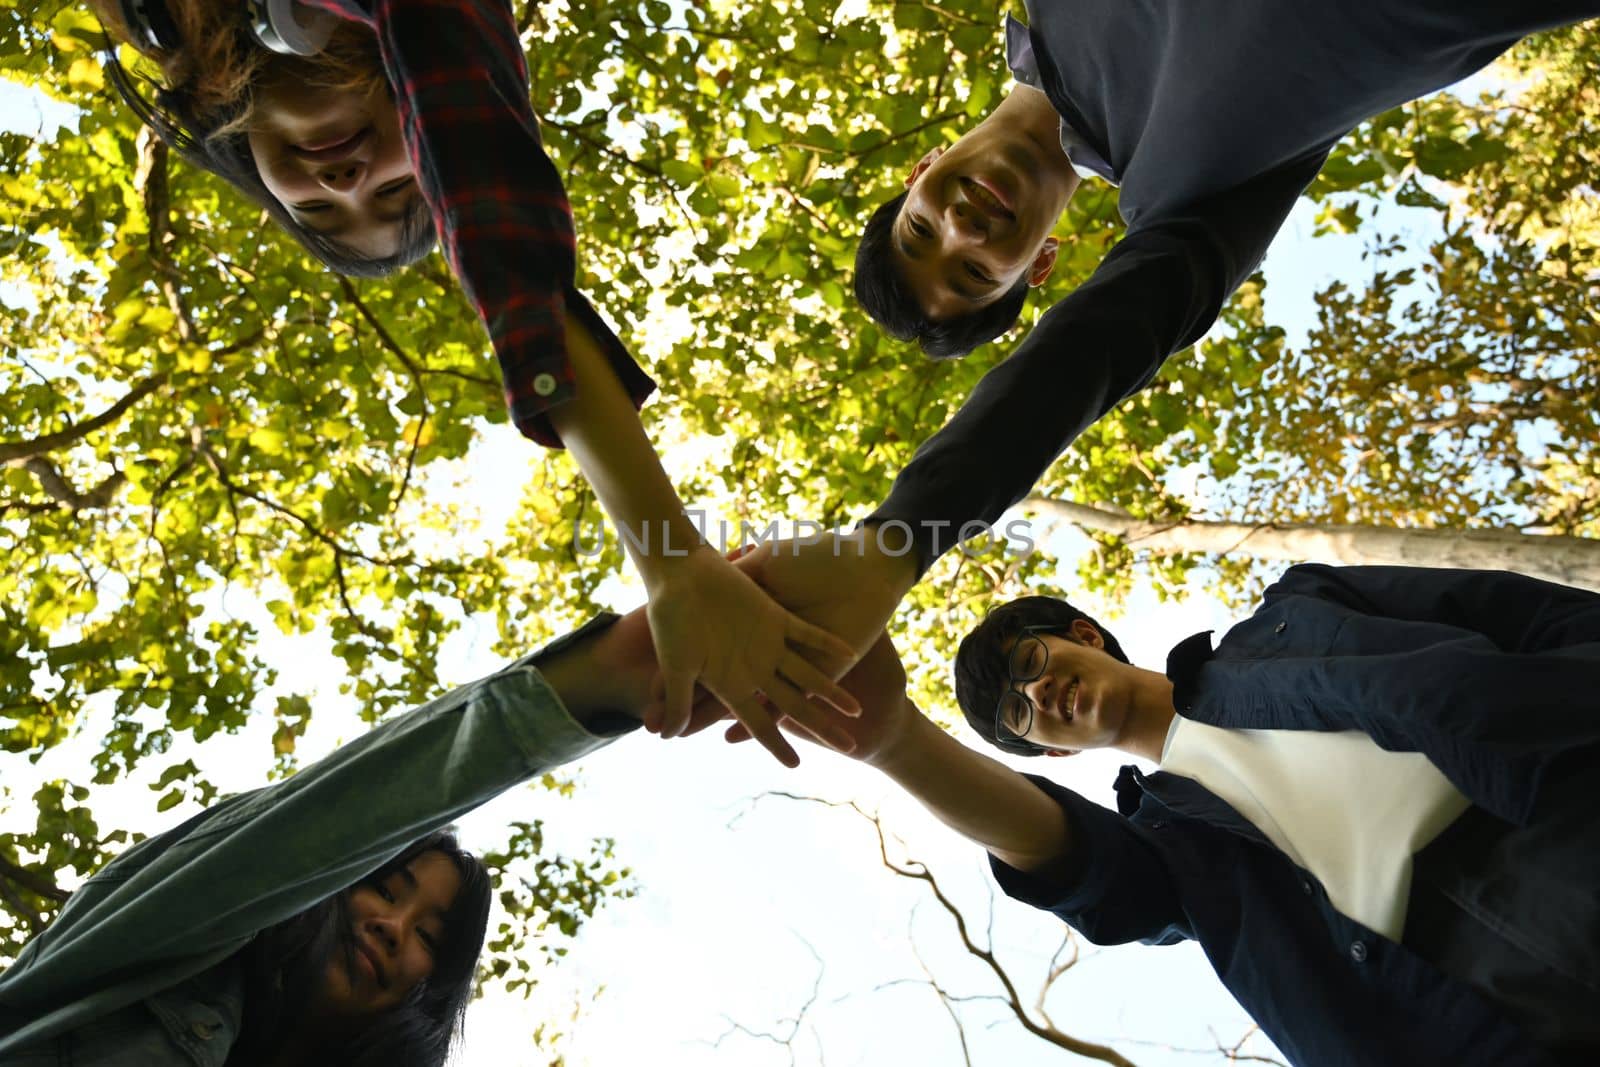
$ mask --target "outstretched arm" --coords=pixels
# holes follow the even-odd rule
[[[1264,601],[1269,604],[1282,597],[1305,596],[1340,604],[1362,614],[1392,619],[1445,624],[1482,634],[1504,653],[1540,653],[1600,642],[1600,594],[1511,572],[1443,568],[1376,566],[1333,567],[1319,564],[1303,564],[1291,568],[1265,591]]]
[[[1168,357],[1203,336],[1235,289],[1253,273],[1298,196],[1319,170],[1325,155],[1317,154],[1133,231],[1112,250],[1088,281],[1048,311],[1010,357],[988,372],[949,423],[925,443],[897,479],[889,496],[868,521],[905,523],[916,536],[922,569],[963,539],[963,524],[996,522],[1003,511],[1024,497],[1059,455],[1093,422],[1148,384]]]
[[[784,609],[716,551],[701,542],[621,386],[587,332],[574,321],[568,329],[568,345],[577,387],[573,398],[551,412],[551,418],[614,523],[641,536],[624,540],[649,593],[648,615],[665,687],[665,701],[647,712],[647,725],[668,737],[682,733],[688,725],[697,681],[729,707],[769,751],[791,767],[799,758],[758,700],[757,691],[797,721],[815,723],[854,710],[854,701],[831,680],[854,658],[850,645]],[[829,704],[808,703],[807,694],[818,694]]]
[[[1060,805],[1026,777],[987,756],[965,746],[921,714],[907,694],[904,669],[889,637],[881,637],[841,682],[861,703],[862,716],[842,722],[838,728],[849,736],[852,747],[845,749],[824,739],[807,738],[851,756],[883,772],[945,824],[984,849],[1007,866],[1045,878],[1059,874],[1068,864],[1070,845],[1067,819]],[[730,727],[730,740],[744,737],[741,726]]]
[[[26,1042],[48,1036],[49,1011],[102,988],[109,974],[148,974],[147,994],[197,973],[236,952],[252,935],[355,883],[405,846],[521,782],[602,747],[631,726],[624,716],[649,686],[650,663],[626,666],[650,640],[641,617],[554,644],[548,658],[540,652],[369,730],[283,781],[220,801],[181,825],[134,845],[77,890],[54,920],[0,977],[0,1039]],[[40,1019],[45,1028],[10,1034],[8,1019]],[[570,715],[566,699],[583,706]]]

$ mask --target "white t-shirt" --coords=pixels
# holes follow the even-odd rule
[[[1471,804],[1423,754],[1386,752],[1361,731],[1330,732],[1283,730],[1224,729],[1174,716],[1161,758],[1161,770],[1195,780],[1228,803],[1295,862],[1319,878],[1337,911],[1398,943],[1404,928],[1414,856]]]

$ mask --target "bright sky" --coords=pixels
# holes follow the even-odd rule
[[[509,819],[543,818],[550,846],[580,855],[595,834],[615,837],[617,856],[635,872],[638,897],[609,905],[586,925],[566,961],[548,972],[532,1002],[492,996],[472,1013],[465,1062],[545,1067],[552,1060],[530,1042],[534,1026],[554,1021],[568,1067],[649,1062],[658,1066],[918,1063],[933,1067],[967,1063],[952,1019],[924,979],[924,967],[956,997],[991,997],[999,987],[960,947],[952,925],[923,886],[884,872],[870,826],[853,814],[781,799],[751,800],[774,788],[882,810],[885,825],[906,842],[896,853],[925,861],[960,905],[979,940],[992,943],[1030,1007],[1063,927],[1051,918],[993,895],[981,856],[868,771],[845,759],[805,748],[801,769],[787,772],[753,746],[731,748],[710,733],[675,743],[635,734],[571,768],[581,785],[571,800],[537,789],[516,789],[463,821],[467,844],[492,845]],[[1152,1067],[1215,1062],[1218,1041],[1231,1046],[1250,1030],[1249,1020],[1221,987],[1197,948],[1085,947],[1083,960],[1058,983],[1048,1006],[1060,1027],[1080,1038],[1111,1042],[1136,1062]],[[1273,319],[1295,332],[1309,320],[1312,293],[1333,276],[1361,279],[1363,237],[1310,240],[1312,212],[1302,203],[1267,259]],[[1160,667],[1171,644],[1197,630],[1226,628],[1231,619],[1204,595],[1162,606],[1140,593],[1112,623],[1136,663]],[[321,677],[318,715],[300,750],[309,758],[359,729],[322,636],[273,640],[272,655],[293,672],[297,691]],[[979,999],[960,1004],[972,1064],[1080,1062],[1025,1033],[1000,1004]],[[495,428],[474,453],[467,499],[491,525],[502,517],[507,487],[526,480],[528,452],[510,430]],[[219,786],[232,790],[259,785],[269,761],[268,731],[258,726],[207,745],[203,764]],[[81,777],[95,742],[92,726],[33,765],[7,756],[4,783],[20,808],[38,780]],[[143,776],[96,794],[101,820],[155,832],[190,815],[186,805],[159,816]],[[1118,756],[1090,753],[1047,768],[1063,783],[1109,805]],[[445,676],[464,680],[493,670],[492,628],[469,626],[449,642]],[[0,80],[0,128],[34,131],[52,124],[35,96]],[[1083,542],[1065,535],[1055,547],[1068,582]],[[225,609],[272,625],[258,606],[233,593]],[[637,586],[618,582],[613,606],[623,611],[639,602]],[[32,819],[20,810],[0,817],[0,827]],[[1406,209],[1390,208],[1383,221],[1404,224]],[[1259,1036],[1244,1051],[1271,1053]],[[949,626],[964,629],[976,620],[956,615]],[[1040,772],[1039,761],[1016,760],[1017,767]],[[791,1048],[762,1033],[794,1037]]]

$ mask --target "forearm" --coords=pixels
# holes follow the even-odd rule
[[[1011,867],[1033,873],[1044,872],[1064,864],[1069,846],[1068,822],[1059,805],[1026,778],[1002,764],[967,747],[913,709],[906,718],[902,736],[870,761],[940,820]]]
[[[695,527],[685,514],[681,501],[671,484],[626,392],[587,332],[569,316],[567,342],[574,378],[574,397],[550,412],[551,422],[593,488],[607,514],[624,536],[625,547],[648,588],[656,585],[675,559],[704,546]]]
[[[1290,569],[1266,591],[1266,602],[1285,596],[1306,596],[1339,604],[1366,615],[1448,625],[1482,634],[1503,651],[1515,653],[1534,653],[1600,642],[1600,594],[1504,571],[1382,566],[1331,567],[1323,565],[1300,565]]]
[[[1215,287],[1203,284],[1209,269],[1207,249],[1151,234],[1125,239],[1084,285],[1049,310],[1012,354],[985,375],[953,418],[921,447],[868,522],[904,524],[914,532],[924,569],[951,547],[997,522],[1004,511],[1026,495],[1059,455],[1097,419],[1152,379],[1167,356],[1214,313]],[[1005,529],[995,529],[992,536],[1006,539]]]

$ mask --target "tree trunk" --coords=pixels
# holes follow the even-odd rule
[[[1370,525],[1239,523],[1180,519],[1164,521],[1138,519],[1116,510],[1032,495],[1024,502],[1044,516],[1088,530],[1122,537],[1132,547],[1159,555],[1186,553],[1240,554],[1262,559],[1294,561],[1321,560],[1346,564],[1373,564],[1509,570],[1558,583],[1600,592],[1600,540],[1575,536],[1529,534],[1507,529],[1407,529]]]

